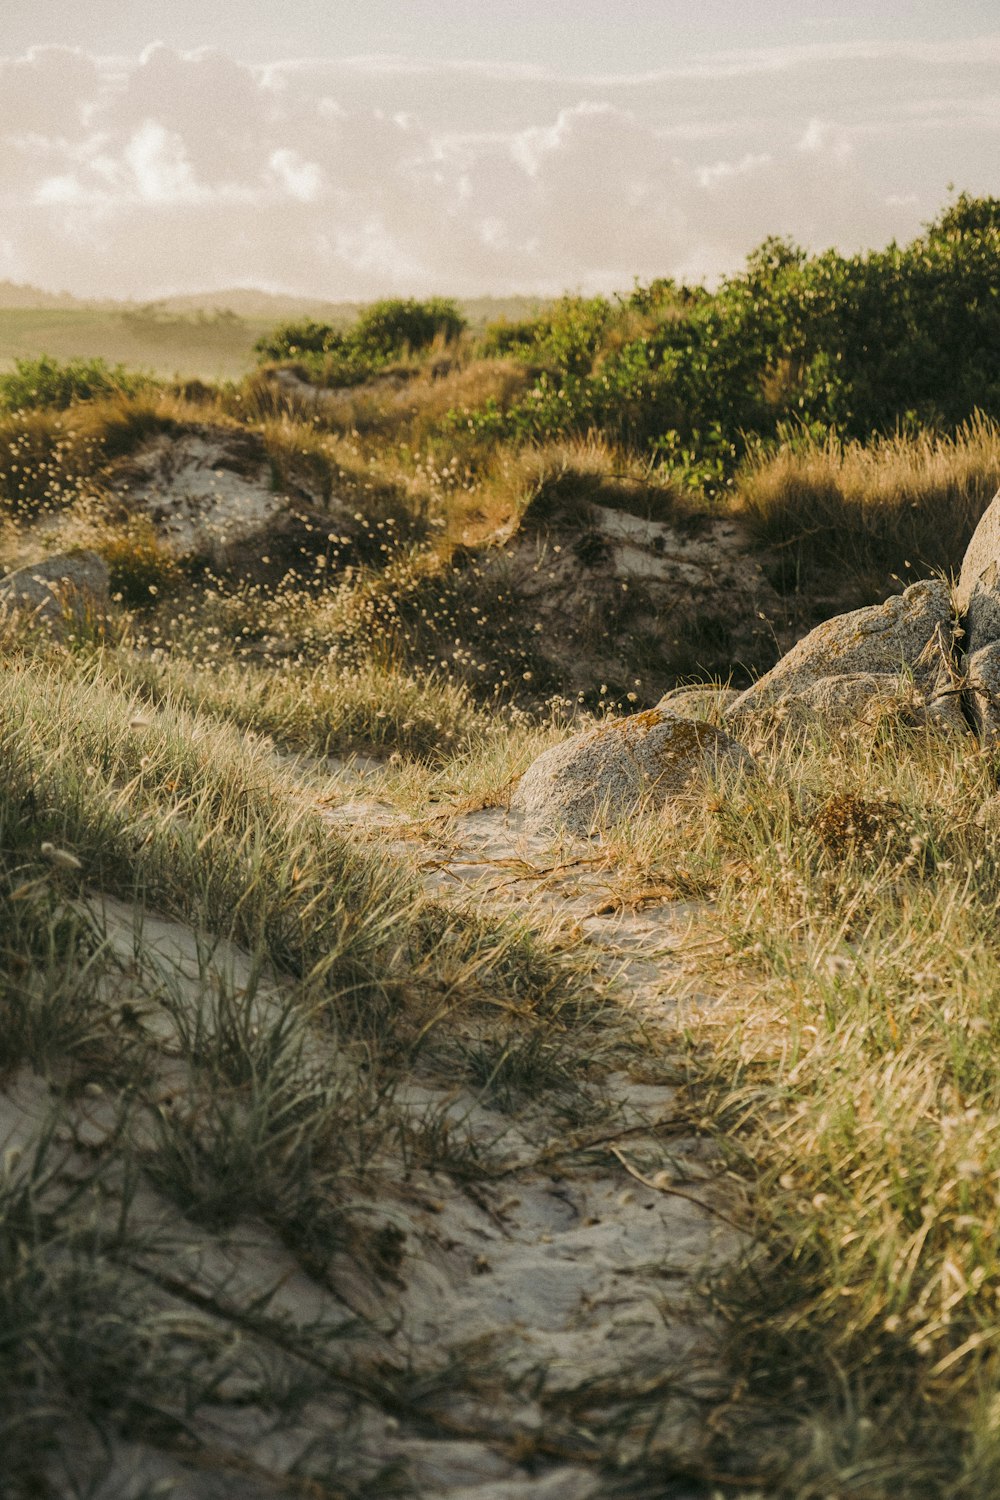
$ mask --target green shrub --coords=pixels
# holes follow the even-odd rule
[[[910,244],[846,257],[833,249],[814,256],[787,240],[770,237],[749,256],[744,269],[714,290],[679,287],[663,277],[638,287],[615,308],[602,298],[565,297],[533,321],[491,325],[481,345],[485,355],[513,354],[541,365],[543,373],[525,399],[502,414],[491,409],[461,414],[461,424],[496,439],[535,440],[595,431],[659,456],[701,485],[717,488],[731,476],[743,455],[777,439],[790,422],[816,433],[861,439],[919,423],[952,432],[976,413],[1000,414],[1000,200],[961,195]]]
[[[350,341],[358,351],[373,357],[388,358],[425,349],[437,340],[450,341],[456,339],[467,324],[453,301],[441,298],[433,298],[426,301],[410,299],[386,299],[375,302],[363,310],[349,335]]]
[[[256,341],[254,350],[262,360],[293,360],[304,356],[325,354],[342,351],[345,343],[344,335],[330,325],[308,320],[281,326]]]
[[[486,358],[501,358],[513,355],[524,355],[537,351],[540,342],[541,332],[540,319],[532,318],[512,321],[502,318],[486,326],[479,345],[479,353]]]
[[[582,376],[588,373],[612,320],[612,305],[601,296],[588,299],[567,294],[536,318],[513,323],[497,322],[486,328],[482,343],[482,353],[489,355],[521,354],[553,367],[564,373]]]
[[[135,395],[149,384],[148,377],[129,372],[121,365],[111,367],[101,358],[72,360],[62,364],[47,355],[40,358],[16,360],[14,372],[0,375],[0,405],[8,410],[43,408],[65,409],[75,402],[118,394]]]
[[[452,301],[436,298],[421,302],[413,299],[383,299],[364,309],[353,326],[345,332],[310,320],[282,326],[258,340],[254,347],[260,360],[294,361],[304,367],[313,381],[328,386],[353,386],[369,378],[382,364],[428,348],[437,341],[454,341],[465,328],[465,321]]]
[[[743,269],[712,291],[659,277],[618,299],[565,295],[531,318],[489,325],[477,349],[484,358],[516,358],[529,367],[534,386],[513,403],[487,399],[456,406],[445,425],[471,443],[534,442],[595,434],[664,463],[690,487],[713,495],[730,485],[742,459],[777,443],[791,429],[861,441],[922,425],[953,433],[976,412],[1000,416],[1000,199],[959,196],[910,243],[847,257],[834,249],[813,255],[786,239],[770,237],[749,255]],[[385,299],[369,305],[344,335],[320,324],[291,325],[257,346],[270,356],[297,358],[317,381],[330,385],[358,385],[387,364],[459,335],[465,324],[454,302]]]

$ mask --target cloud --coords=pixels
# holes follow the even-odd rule
[[[45,138],[71,139],[84,127],[89,111],[106,86],[107,75],[98,60],[76,50],[54,47],[35,48],[22,58],[0,60],[0,136],[17,139],[33,135]]]
[[[722,79],[796,70],[815,72],[816,66],[872,62],[890,67],[901,61],[937,68],[944,66],[995,67],[1000,61],[1000,34],[981,38],[928,42],[906,40],[820,43],[714,52],[673,65],[628,74],[577,72],[532,64],[472,59],[439,59],[401,55],[364,55],[334,59],[295,59],[283,61],[263,70],[271,76],[307,75],[313,73],[427,79],[455,75],[505,83],[554,84],[568,89],[595,88],[633,89],[673,83],[685,79]]]
[[[273,152],[269,159],[270,166],[291,197],[305,203],[315,202],[321,195],[324,180],[322,170],[317,163],[305,161],[292,149],[282,148]]]
[[[628,287],[635,275],[717,276],[735,267],[765,235],[782,232],[817,248],[835,243],[849,249],[909,235],[940,206],[949,179],[977,191],[998,190],[993,74],[1000,42],[988,39],[974,52],[962,47],[814,47],[728,55],[633,78],[566,77],[535,68],[388,59],[310,60],[249,67],[211,49],[185,54],[157,44],[133,59],[98,58],[67,48],[40,48],[0,63],[0,274],[91,295],[140,296],[254,284],[324,297],[371,297],[385,293],[540,291]]]

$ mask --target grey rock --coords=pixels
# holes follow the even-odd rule
[[[53,555],[10,573],[0,579],[0,611],[16,610],[29,613],[36,618],[57,624],[69,616],[103,612],[108,602],[109,572],[105,561],[94,552],[82,551],[77,553]]]
[[[872,708],[890,705],[898,701],[902,681],[897,674],[880,672],[859,672],[827,676],[809,684],[793,700],[823,719],[832,722],[850,721],[861,717]]]
[[[927,668],[923,689],[926,722],[965,733],[970,729],[964,706],[966,682],[964,653],[958,643],[962,633],[956,626],[955,619],[949,619],[946,625],[939,625],[918,664]]]
[[[750,708],[741,710],[740,719],[743,724],[758,716],[767,717],[775,715],[808,722],[814,720],[829,726],[856,723],[870,718],[879,711],[894,713],[905,723],[967,732],[969,727],[961,708],[961,691],[948,679],[936,680],[926,693],[917,689],[909,676],[890,673],[849,673],[819,678],[796,693],[788,693],[775,702],[758,709]]]
[[[755,765],[747,750],[722,731],[706,723],[656,709],[601,724],[545,752],[526,771],[512,799],[511,810],[522,814],[530,828],[562,829],[585,837],[599,826],[648,807],[661,806],[671,797],[684,791],[698,775],[729,767],[750,771]]]
[[[970,656],[984,646],[1000,639],[1000,492],[998,492],[980,519],[965,554],[955,595],[956,608],[966,627],[966,649]]]
[[[405,1462],[410,1481],[421,1495],[444,1493],[453,1494],[458,1489],[463,1491],[474,1486],[478,1495],[491,1490],[493,1485],[517,1477],[517,1471],[512,1463],[483,1443],[463,1440],[438,1441],[406,1435],[395,1440],[382,1441],[380,1456]]]
[[[542,1477],[536,1475],[465,1487],[460,1490],[438,1491],[427,1500],[596,1500],[602,1483],[596,1474],[579,1467],[562,1467]]]
[[[964,694],[952,686],[943,686],[934,690],[920,710],[914,713],[915,722],[922,723],[961,734],[969,733],[970,725],[963,708]]]
[[[909,669],[918,688],[926,692],[935,688],[945,662],[950,662],[954,633],[951,621],[951,595],[944,580],[925,580],[881,604],[856,610],[825,621],[800,641],[768,672],[726,709],[724,719],[736,721],[748,710],[768,707],[791,695],[800,695],[823,678],[879,674],[895,675]]]

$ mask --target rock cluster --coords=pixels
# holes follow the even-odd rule
[[[970,717],[984,740],[992,742],[1000,738],[1000,495],[999,491],[980,520],[965,555],[956,592],[955,604],[965,627],[966,669],[966,701]]]
[[[942,578],[918,582],[882,604],[845,613],[822,623],[791,648],[771,670],[729,701],[722,714],[726,728],[738,733],[764,713],[800,714],[833,723],[857,722],[873,709],[892,706],[914,722],[965,732],[974,727],[986,743],[1000,742],[1000,492],[982,516],[968,548],[955,591]],[[526,771],[510,805],[534,827],[553,827],[584,835],[643,806],[657,806],[684,790],[696,777],[726,767],[746,771],[754,766],[748,751],[729,735],[698,719],[683,716],[684,707],[698,708],[697,695],[671,694],[655,710],[600,725],[546,752]]]
[[[759,710],[796,700],[821,712],[830,709],[834,718],[857,713],[875,699],[893,691],[904,673],[921,701],[929,705],[948,694],[954,669],[954,631],[950,591],[945,580],[927,580],[916,584],[880,605],[855,610],[823,622],[801,640],[769,671],[727,707],[725,718],[733,723]]]
[[[913,719],[965,730],[973,726],[987,744],[1000,740],[1000,491],[981,518],[965,554],[957,586],[952,592],[943,580],[922,581],[882,604],[829,619],[804,638],[769,672],[727,707],[724,720],[734,728],[759,709],[777,706],[815,711],[828,718],[855,718],[878,701],[905,702]]]

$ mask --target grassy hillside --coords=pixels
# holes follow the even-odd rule
[[[716,295],[661,283],[615,305],[576,299],[477,331],[446,304],[378,303],[339,325],[300,319],[270,330],[259,368],[225,382],[161,380],[115,366],[125,350],[32,361],[0,377],[0,569],[83,548],[108,565],[110,598],[67,597],[56,621],[0,611],[0,1400],[3,1485],[12,1496],[305,1495],[344,1500],[510,1486],[500,1493],[810,1500],[989,1500],[1000,1486],[997,1013],[1000,972],[1000,752],[955,725],[915,721],[903,689],[847,723],[776,711],[742,728],[757,774],[697,781],[685,795],[579,844],[520,834],[505,813],[515,781],[543,750],[725,663],[745,672],[815,619],[957,564],[1000,478],[993,296],[970,297],[998,256],[996,204],[961,199],[915,246],[844,262],[769,246]],[[771,602],[758,660],[734,662],[723,628],[750,576]],[[956,316],[962,329],[931,367],[910,336]],[[220,349],[235,323],[163,320]],[[711,681],[689,702],[718,725],[726,684]],[[643,592],[661,560],[674,598]],[[95,314],[57,307],[51,329]],[[877,303],[880,342],[857,331]]]

